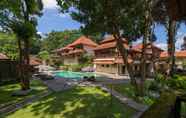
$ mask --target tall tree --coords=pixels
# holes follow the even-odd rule
[[[153,12],[152,11],[154,21],[164,26],[167,31],[167,37],[168,35],[167,44],[168,47],[166,48],[168,49],[167,51],[169,56],[168,57],[168,62],[167,60],[168,67],[169,67],[167,71],[169,76],[173,76],[175,64],[175,41],[176,43],[175,39],[177,30],[179,28],[181,21],[177,21],[173,19],[171,19],[170,15],[169,17],[168,8],[166,6],[166,1],[163,0],[163,1],[156,2],[158,3],[154,5]]]
[[[5,30],[10,31],[16,34],[18,43],[19,51],[20,69],[19,67],[21,83],[22,90],[26,90],[30,88],[29,83],[29,55],[30,41],[32,37],[36,34],[37,16],[39,16],[41,15],[41,11],[43,7],[42,2],[41,0],[13,0],[15,1],[9,0],[1,0],[0,3],[0,23],[1,27]]]
[[[143,0],[137,0],[139,1],[133,0],[102,0],[93,0],[89,1],[85,0],[76,0],[78,1],[70,0],[57,0],[59,5],[61,8],[62,12],[70,12],[72,18],[80,22],[85,25],[82,28],[85,33],[95,32],[99,32],[103,33],[106,32],[113,35],[117,42],[117,47],[119,51],[128,70],[129,75],[131,79],[131,83],[137,88],[137,84],[132,70],[133,68],[133,64],[128,62],[129,56],[129,47],[125,47],[121,44],[123,44],[122,38],[125,37],[128,42],[132,42],[131,41],[140,37],[143,36],[144,32],[144,11],[145,9],[143,4]],[[74,7],[76,9],[75,11],[71,11],[70,7]]]

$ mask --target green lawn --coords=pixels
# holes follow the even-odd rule
[[[112,88],[121,94],[130,98],[131,98],[137,102],[140,103],[148,105],[152,105],[153,104],[155,99],[151,97],[147,96],[141,97],[136,97],[134,91],[134,89],[130,83],[128,84],[118,84],[112,85]],[[146,88],[149,84],[149,83],[148,81],[145,85],[146,85]],[[111,85],[106,85],[109,87],[111,87]]]
[[[97,87],[76,87],[72,89],[62,92],[54,93],[47,97],[42,99],[39,101],[35,102],[32,104],[15,112],[15,113],[8,115],[7,118],[130,118],[135,112],[134,110],[120,103],[117,99],[113,98],[112,106],[110,103],[111,103],[110,95],[99,88]]]
[[[11,104],[24,99],[33,95],[35,95],[47,89],[47,87],[39,80],[31,80],[31,87],[33,90],[26,96],[21,96],[19,97],[15,96],[11,96],[12,93],[17,90],[20,90],[20,85],[19,83],[11,84],[0,86],[0,105],[5,104]]]

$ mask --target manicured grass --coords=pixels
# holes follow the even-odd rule
[[[116,84],[112,85],[112,86],[113,89],[120,93],[121,94],[130,98],[131,98],[137,102],[140,103],[148,105],[152,105],[154,103],[155,99],[151,97],[147,96],[141,97],[136,97],[135,94],[133,86],[130,84]],[[145,84],[146,88],[149,84],[149,82],[148,82]],[[106,85],[109,87],[111,87],[111,86],[111,85]]]
[[[20,85],[19,83],[11,84],[0,86],[0,105],[5,104],[11,104],[24,99],[33,95],[35,95],[47,89],[47,87],[39,80],[31,80],[31,87],[33,90],[26,96],[11,96],[12,93],[17,90],[20,90]]]
[[[111,102],[110,95],[99,88],[97,87],[75,87],[75,88],[62,92],[54,93],[49,96],[38,101],[26,107],[19,110],[14,113],[7,116],[7,118],[130,118],[135,112],[134,110],[120,103],[117,99],[113,98],[112,103],[111,105]]]

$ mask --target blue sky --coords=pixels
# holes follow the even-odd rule
[[[81,25],[81,24],[73,20],[72,19],[68,14],[63,14],[59,13],[58,6],[57,8],[56,1],[54,0],[43,0],[44,6],[43,15],[40,19],[39,17],[38,25],[37,30],[38,28],[38,33],[39,33],[43,34],[48,33],[52,31],[63,31],[69,29],[79,29]],[[166,38],[167,40],[166,34],[166,30],[161,26],[157,26],[155,29],[155,33],[157,37],[156,45],[164,49],[166,49]],[[176,45],[177,49],[180,49],[180,45],[181,45],[183,41],[183,37],[186,36],[186,29],[185,25],[182,24],[180,28],[177,33],[176,39],[177,39]]]

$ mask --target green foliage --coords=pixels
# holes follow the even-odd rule
[[[186,77],[184,76],[175,75],[173,78],[168,80],[167,83],[168,86],[173,89],[182,89],[186,90]]]
[[[82,55],[79,59],[80,64],[86,66],[87,64],[87,67],[90,63],[91,64],[93,57],[88,55]]]
[[[11,59],[17,59],[18,57],[18,50],[17,43],[15,35],[11,34],[4,33],[0,33],[0,52],[5,54]]]
[[[42,44],[42,50],[46,50],[50,52],[58,48],[61,48],[66,46],[71,43],[77,39],[84,34],[80,31],[82,30],[66,30],[61,32],[53,31],[46,36],[47,37],[43,39]],[[98,35],[92,35],[94,36],[90,36],[94,41],[98,42],[98,41],[100,38],[100,36]]]
[[[50,55],[48,51],[42,51],[40,52],[39,52],[38,56],[43,60],[47,61],[48,60],[50,59]]]
[[[45,39],[43,39],[42,44],[42,50],[48,50],[46,51],[50,52],[58,48],[61,48],[71,43],[82,35],[81,31],[77,30],[66,30],[62,32],[51,31],[53,32],[49,33]]]
[[[170,118],[171,115],[175,115],[170,113],[173,113],[172,110],[175,105],[176,100],[177,96],[173,93],[167,91],[163,93],[162,93],[160,98],[156,100],[156,101],[148,110],[144,112],[140,118]]]
[[[135,91],[134,87],[130,84],[117,84],[115,85],[108,85],[109,88],[111,88],[111,87],[115,90],[121,94],[123,94],[123,95],[128,97],[131,98],[137,102],[144,104],[149,105],[149,106],[153,104],[155,100],[155,98],[151,97],[149,94],[149,89],[145,89],[145,96],[142,97],[138,96],[135,95]],[[146,81],[148,82],[145,83],[145,87],[148,88],[148,87],[151,82]]]
[[[112,34],[122,30],[124,32],[121,32],[124,37],[128,38],[128,40],[134,39],[138,37],[141,37],[144,31],[144,8],[145,8],[143,0],[137,0],[139,1],[133,0],[111,0],[107,1],[99,0],[90,0],[92,1],[82,0],[77,1],[71,0],[57,0],[58,4],[60,7],[62,12],[69,12],[73,19],[83,24],[82,31],[87,34],[95,33],[99,32],[104,33],[106,32]],[[71,10],[72,5],[76,10]],[[78,10],[79,12],[76,11]]]

